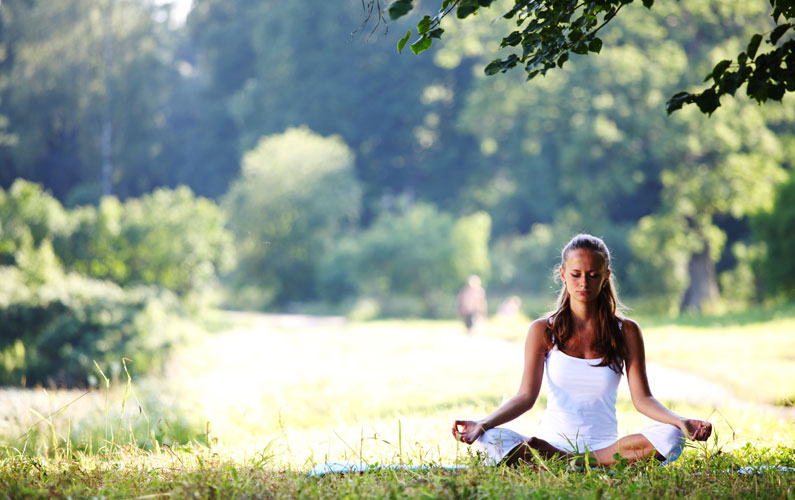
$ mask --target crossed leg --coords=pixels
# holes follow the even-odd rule
[[[602,449],[589,452],[590,465],[610,466],[618,461],[613,457],[618,452],[620,459],[625,459],[630,463],[646,459],[653,455],[656,459],[662,461],[666,459],[654,447],[650,441],[642,434],[631,434],[620,439],[614,444]],[[528,463],[533,463],[534,454],[531,449],[536,451],[542,458],[546,459],[558,457],[569,458],[575,458],[574,454],[559,449],[543,439],[531,437],[526,443],[518,445],[504,458],[504,463],[508,465],[516,465],[521,462]],[[577,460],[577,465],[585,465],[585,459],[581,454]]]

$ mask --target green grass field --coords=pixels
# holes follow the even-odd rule
[[[708,443],[691,448],[672,467],[658,467],[653,464],[593,471],[572,470],[564,463],[548,463],[549,472],[477,466],[467,448],[450,437],[452,419],[483,416],[515,391],[521,373],[523,336],[527,320],[493,321],[476,337],[464,337],[458,323],[438,321],[388,321],[347,324],[311,320],[299,325],[277,325],[258,315],[226,316],[226,329],[217,322],[214,332],[176,354],[162,378],[138,377],[131,362],[132,384],[123,379],[91,392],[0,389],[0,498],[44,497],[171,498],[240,497],[269,498],[327,498],[364,497],[457,498],[746,497],[795,498],[794,473],[765,469],[753,475],[738,474],[738,468],[750,465],[795,467],[795,417],[790,407],[756,404],[791,398],[795,368],[791,355],[795,341],[795,318],[788,316],[757,321],[699,325],[651,321],[644,331],[650,362],[697,373],[706,379],[727,383],[744,403],[736,402],[716,408],[706,404],[671,402],[672,410],[714,422],[716,433]],[[309,477],[306,472],[317,463],[341,460],[364,464],[400,464],[432,467],[419,470],[388,470],[360,475]],[[647,423],[623,395],[618,404],[620,432],[631,432]],[[531,435],[546,401],[543,395],[536,408],[510,425],[518,431]],[[467,465],[466,469],[450,471],[432,466]],[[776,369],[753,369],[769,363]]]

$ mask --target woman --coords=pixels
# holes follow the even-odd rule
[[[455,420],[453,428],[453,437],[485,453],[493,462],[513,463],[532,460],[532,448],[545,458],[557,456],[569,457],[587,452],[591,460],[601,465],[614,464],[616,455],[631,462],[654,456],[667,462],[677,459],[684,446],[684,437],[704,441],[711,435],[711,424],[705,421],[683,418],[666,408],[652,396],[647,379],[643,341],[639,327],[634,321],[617,315],[616,310],[620,305],[611,276],[609,251],[602,240],[591,235],[579,234],[564,247],[559,271],[562,283],[556,310],[548,316],[532,322],[526,338],[524,371],[518,393],[481,421]],[[618,438],[615,408],[617,389],[622,373],[626,372],[632,401],[638,411],[659,423],[645,428],[638,433]],[[538,396],[544,370],[549,390],[547,407],[536,437],[528,438],[510,430],[497,427],[518,417],[532,408]]]

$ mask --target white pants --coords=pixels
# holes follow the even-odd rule
[[[491,464],[498,464],[514,449],[521,444],[527,442],[529,438],[509,429],[503,428],[494,428],[485,432],[472,446],[474,450],[483,453]],[[639,433],[646,437],[658,452],[665,457],[665,464],[672,462],[680,456],[685,444],[685,436],[678,427],[668,424],[657,423],[643,428]],[[562,451],[575,452],[575,450],[560,447]]]

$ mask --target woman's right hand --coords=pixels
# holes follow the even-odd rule
[[[467,444],[471,444],[479,438],[486,430],[481,423],[469,420],[455,420],[452,431],[454,438]]]

